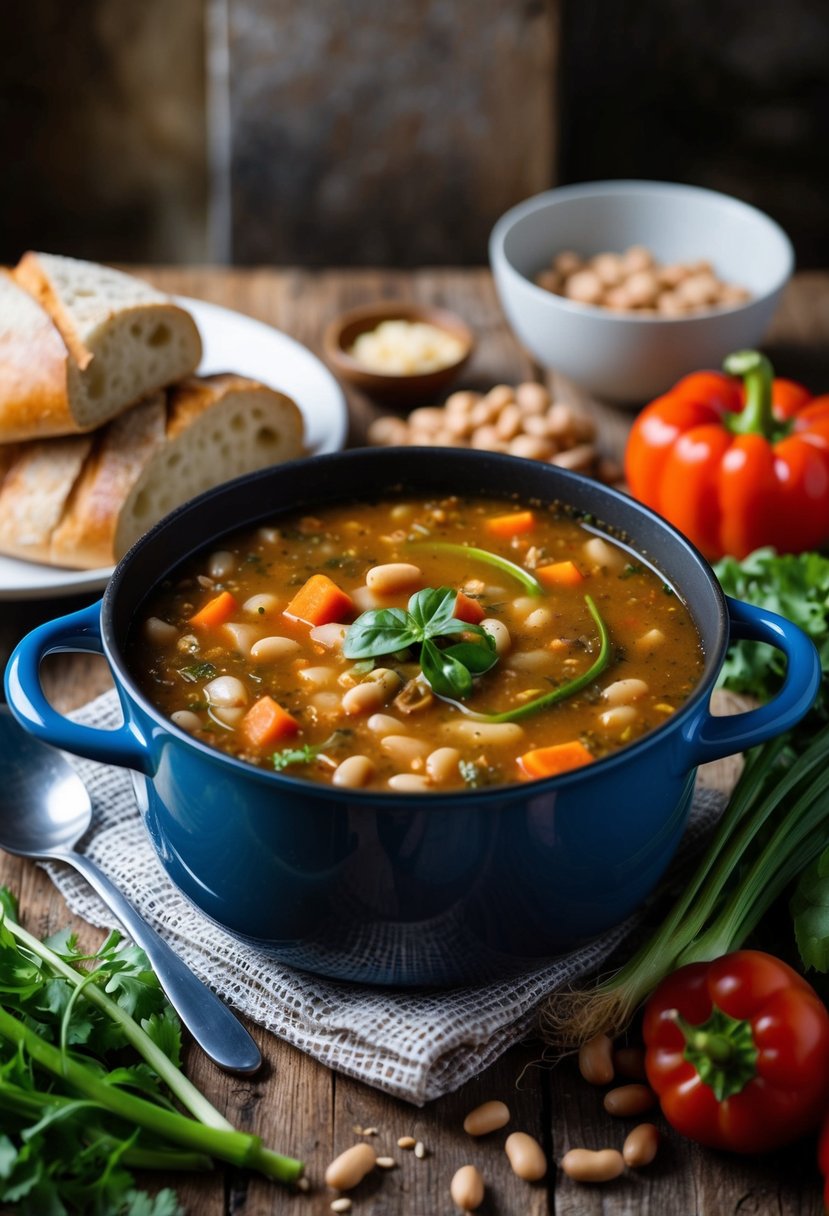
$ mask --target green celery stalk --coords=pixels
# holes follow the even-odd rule
[[[295,1182],[302,1174],[303,1162],[277,1154],[263,1146],[259,1137],[234,1130],[218,1129],[164,1108],[103,1081],[86,1066],[47,1042],[12,1015],[0,1007],[0,1035],[16,1045],[22,1045],[29,1056],[44,1068],[63,1079],[74,1089],[117,1117],[184,1148],[224,1160],[238,1166],[256,1170],[275,1180],[287,1183]]]

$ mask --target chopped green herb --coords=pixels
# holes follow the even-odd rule
[[[217,675],[217,669],[210,661],[204,661],[179,669],[179,673],[182,678],[189,683],[196,683],[203,680],[211,679]]]
[[[479,787],[480,769],[473,761],[461,760],[458,765],[461,776],[468,787],[474,789]]]
[[[627,579],[644,573],[644,567],[635,563],[628,563],[619,576],[620,579]]]
[[[352,733],[350,730],[337,730],[324,742],[316,745],[308,744],[298,748],[287,748],[273,753],[272,762],[275,771],[281,771],[293,765],[307,765],[312,763],[322,754],[330,750],[335,750],[343,744]]]

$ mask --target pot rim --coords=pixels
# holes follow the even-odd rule
[[[192,737],[153,705],[132,678],[114,623],[115,607],[130,564],[140,552],[155,545],[172,524],[188,514],[198,515],[206,503],[235,491],[242,483],[252,486],[298,469],[307,472],[309,483],[316,472],[323,478],[327,466],[382,459],[385,465],[403,463],[401,474],[420,458],[435,463],[435,447],[362,447],[297,459],[222,483],[174,509],[139,539],[119,561],[101,600],[101,635],[104,652],[116,684],[161,730],[190,747],[210,762],[238,772],[240,776],[335,801],[352,801],[380,807],[467,805],[473,797],[488,803],[521,800],[580,783],[600,768],[603,775],[620,766],[634,762],[682,726],[709,697],[723,661],[728,642],[728,613],[725,596],[709,563],[689,539],[650,508],[617,489],[556,466],[543,466],[564,489],[569,484],[584,484],[611,504],[621,504],[646,520],[691,560],[706,581],[716,613],[714,646],[703,652],[704,668],[697,685],[686,701],[663,723],[632,742],[582,768],[548,778],[442,793],[397,793],[374,790],[349,790],[255,766]],[[188,551],[167,562],[148,591],[186,559],[227,535],[297,509],[288,501],[282,506],[268,505],[230,524],[209,538],[199,538]],[[464,464],[514,468],[518,485],[528,462],[522,457],[463,449],[438,449],[441,459]],[[662,571],[636,547],[636,539],[619,527],[619,533],[653,570]],[[676,579],[676,587],[700,634],[700,623],[684,597],[682,580]],[[336,495],[330,503],[378,496],[391,491],[379,490],[376,495]],[[598,531],[607,535],[614,525],[601,517]],[[144,597],[137,599],[129,615],[132,626]],[[567,503],[566,493],[554,493],[545,500]],[[257,496],[252,492],[248,501],[255,504]]]

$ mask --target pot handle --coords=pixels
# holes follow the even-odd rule
[[[5,674],[6,695],[9,707],[20,724],[41,741],[82,757],[151,774],[152,769],[147,742],[133,723],[127,722],[114,729],[102,729],[76,723],[54,710],[44,696],[39,673],[41,661],[49,654],[64,651],[104,653],[100,629],[100,600],[89,607],[45,623],[24,637],[11,655]]]
[[[807,635],[785,617],[726,596],[731,638],[768,643],[783,651],[788,662],[781,690],[766,705],[740,714],[715,717],[706,709],[686,726],[685,737],[691,751],[693,766],[751,748],[792,727],[803,717],[815,700],[821,679],[821,667],[817,650]]]

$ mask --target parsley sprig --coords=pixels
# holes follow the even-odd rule
[[[346,633],[343,649],[346,658],[360,660],[388,655],[419,646],[419,660],[423,676],[434,692],[443,697],[464,699],[471,692],[474,677],[489,671],[498,660],[493,639],[480,627],[453,617],[458,591],[448,587],[422,589],[409,599],[407,609],[395,608],[370,610],[360,615]],[[456,635],[464,635],[464,640],[448,645],[438,645]]]

